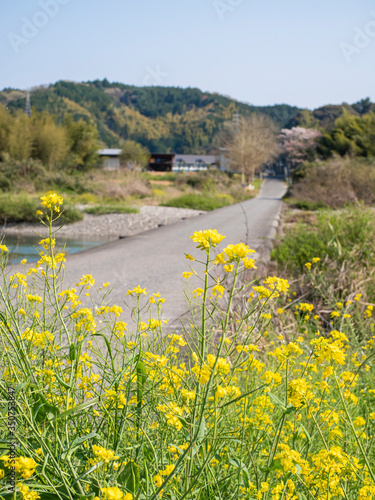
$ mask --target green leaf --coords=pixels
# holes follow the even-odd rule
[[[285,411],[287,410],[284,403],[274,394],[270,392],[268,392],[268,395],[275,404],[280,407]]]
[[[144,390],[144,385],[146,381],[147,377],[147,374],[144,363],[139,359],[136,366],[137,380],[137,408],[140,409],[142,405],[142,402]],[[140,354],[139,357],[140,359]]]
[[[75,493],[75,497],[80,500],[91,500],[95,497],[95,493],[93,492],[88,495],[81,495],[77,493]]]
[[[67,449],[65,453],[62,453],[61,457],[64,461],[68,459],[69,459],[72,454],[79,446],[82,443],[95,437],[99,435],[96,433],[91,433],[84,436],[79,437],[74,440]]]
[[[249,487],[250,483],[250,475],[247,467],[243,462],[238,459],[230,459],[229,462],[232,465],[240,469],[241,470],[245,485],[247,486],[245,487]]]
[[[69,498],[65,496],[60,496],[56,494],[52,493],[41,493],[40,496],[41,500],[61,500],[61,498]]]
[[[75,360],[77,356],[77,351],[76,346],[72,343],[70,344],[69,353],[69,358],[71,362],[75,361]]]
[[[268,473],[274,470],[283,470],[283,468],[280,460],[273,460],[273,461],[269,467],[262,467],[259,469],[263,472]]]
[[[306,436],[309,442],[310,444],[312,440],[311,437],[309,433],[303,424],[300,424],[300,427]]]
[[[71,386],[62,380],[56,372],[54,372],[54,375],[57,379],[60,384],[66,389],[71,389]]]
[[[298,409],[296,407],[290,406],[286,408],[285,413],[286,414],[290,414],[296,412]]]
[[[99,436],[97,433],[93,432],[81,437],[77,438],[73,441],[71,447],[76,446],[94,437]]]
[[[41,424],[45,419],[52,420],[58,415],[60,414],[60,410],[56,407],[47,401],[47,400],[43,394],[33,394],[35,402],[33,406],[33,416],[34,420]]]
[[[94,405],[100,401],[100,397],[96,397],[84,403],[82,403],[66,411],[61,413],[54,418],[53,421],[60,420],[58,419],[64,418],[89,407]]]
[[[203,441],[206,433],[206,425],[205,418],[203,417],[200,425],[197,437],[197,441],[199,442]]]
[[[123,471],[118,475],[117,481],[125,487],[127,491],[135,495],[140,485],[140,476],[139,469],[138,465],[133,462],[128,462],[125,467]]]

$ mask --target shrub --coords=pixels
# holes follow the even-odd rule
[[[85,212],[90,214],[97,215],[101,215],[114,213],[127,214],[133,213],[137,213],[140,211],[135,208],[123,205],[113,204],[106,205],[100,204],[102,205],[97,205],[84,208]]]
[[[230,205],[231,202],[229,196],[223,196],[219,195],[215,196],[207,196],[200,194],[186,194],[176,198],[174,198],[168,202],[161,204],[165,206],[181,208],[188,208],[198,210],[210,211],[225,206]]]
[[[26,194],[12,195],[14,194],[2,194],[0,197],[0,221],[4,224],[11,222],[38,222],[38,217],[36,216],[36,212],[38,205],[38,201],[34,198]]]
[[[309,203],[335,208],[342,208],[350,203],[363,202],[369,205],[374,204],[375,200],[375,167],[374,160],[343,158],[336,157],[329,161],[318,163],[307,163],[300,167],[294,174],[295,182],[290,189],[289,194],[298,204]]]

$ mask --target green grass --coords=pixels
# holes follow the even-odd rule
[[[198,210],[209,211],[217,209],[226,206],[230,205],[233,201],[232,197],[228,195],[207,196],[199,194],[186,194],[179,197],[171,199],[170,201],[162,204],[162,206],[174,207],[179,208],[186,208]]]
[[[284,200],[291,207],[303,210],[318,211],[316,210],[324,209],[328,208],[326,204],[322,202],[318,201],[312,201],[301,199],[291,198],[285,197]]]
[[[85,208],[84,211],[89,214],[96,215],[102,215],[114,213],[128,214],[133,213],[137,213],[140,211],[137,209],[132,207],[121,205],[97,205]]]
[[[286,235],[281,244],[272,251],[272,258],[292,272],[301,272],[304,268],[305,263],[317,256],[323,260],[326,256],[332,261],[336,262],[339,267],[346,261],[354,263],[359,267],[367,264],[375,265],[375,246],[374,242],[375,228],[375,215],[368,209],[351,207],[338,212],[322,211],[319,215],[315,226],[307,225],[302,223],[298,224]]]
[[[6,193],[0,195],[0,221],[2,224],[13,223],[35,223],[39,222],[39,217],[35,214],[41,204],[39,198],[23,193],[19,194],[19,195]],[[82,213],[74,207],[65,204],[64,209],[56,224],[77,222],[83,218]]]
[[[157,181],[169,181],[174,182],[176,179],[178,175],[179,174],[173,173],[165,173],[164,175],[162,174],[155,174],[155,175],[148,173],[145,174],[145,175],[148,180]]]

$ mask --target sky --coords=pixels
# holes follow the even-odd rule
[[[204,91],[217,92],[254,105],[289,104],[312,109],[327,104],[352,103],[366,97],[375,100],[375,0],[101,0],[0,0],[0,34],[1,40],[0,63],[0,89],[8,87],[24,89],[61,80],[86,81],[101,79],[135,85],[156,85],[199,88]]]

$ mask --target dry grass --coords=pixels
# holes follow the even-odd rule
[[[346,205],[361,202],[370,205],[375,203],[375,162],[364,159],[354,159],[337,157],[327,162],[304,165],[304,177],[294,184],[290,190],[290,194],[292,198],[298,201],[304,201],[323,204],[329,207],[336,208],[340,208]]]

